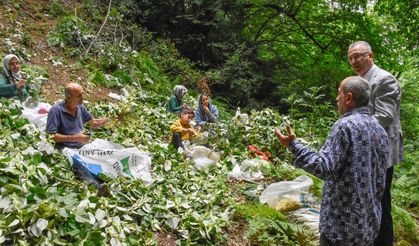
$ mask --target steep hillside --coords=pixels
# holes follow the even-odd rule
[[[97,117],[107,117],[108,123],[101,129],[88,129],[93,139],[101,138],[129,147],[136,147],[151,154],[153,184],[147,185],[141,181],[123,177],[108,180],[110,197],[98,197],[95,189],[77,181],[66,158],[52,148],[53,141],[21,116],[21,104],[0,98],[0,244],[11,245],[267,245],[316,245],[318,239],[314,230],[287,212],[293,206],[287,206],[280,212],[259,202],[260,193],[272,183],[294,179],[307,173],[292,166],[291,156],[280,146],[273,133],[274,128],[292,122],[299,136],[305,136],[302,140],[315,149],[320,147],[331,125],[336,119],[336,110],[331,105],[321,104],[320,88],[309,88],[296,99],[290,115],[283,115],[272,109],[255,110],[244,109],[249,115],[249,123],[243,124],[232,120],[235,111],[220,97],[213,100],[220,110],[220,121],[217,125],[208,127],[210,147],[221,156],[219,162],[207,168],[199,169],[193,161],[168,145],[171,137],[169,126],[178,117],[166,112],[166,104],[174,84],[185,84],[189,90],[184,102],[193,107],[197,106],[196,97],[201,91],[210,92],[205,72],[196,69],[192,63],[180,55],[170,40],[156,38],[141,26],[125,26],[121,10],[109,8],[104,1],[97,5],[98,1],[62,1],[30,0],[26,1],[3,1],[0,5],[0,55],[14,53],[25,59],[25,67],[38,66],[46,70],[50,79],[44,84],[40,93],[41,100],[53,103],[62,98],[62,87],[72,80],[85,86],[88,109]],[[399,204],[394,208],[397,245],[415,245],[419,242],[417,223],[409,213],[415,216],[416,204],[409,212]],[[269,162],[250,166],[255,175],[264,175],[259,179],[238,180],[230,175],[234,167],[253,159],[254,155],[247,148],[252,144],[265,152],[270,151]],[[404,177],[408,182],[398,183],[398,197],[403,197],[403,205],[409,203],[415,194],[415,172],[410,169]],[[320,201],[322,181],[310,175],[315,184],[310,188],[314,203]],[[107,95],[111,92],[128,91],[128,101],[111,100]]]
[[[86,95],[88,100],[110,100],[107,96],[109,89],[99,86],[93,86],[87,83],[88,71],[81,66],[77,65],[78,59],[67,55],[59,48],[48,45],[47,38],[57,23],[57,18],[52,15],[51,5],[53,1],[43,0],[31,0],[29,1],[17,1],[13,3],[5,3],[0,5],[0,21],[1,29],[0,36],[3,44],[0,49],[1,54],[15,53],[20,55],[27,62],[34,65],[40,66],[47,70],[49,76],[49,80],[43,87],[41,93],[46,101],[50,102],[54,102],[62,98],[62,90],[63,86],[71,81],[75,81],[83,85],[87,85]],[[66,1],[61,4],[70,10],[72,9],[72,1]]]

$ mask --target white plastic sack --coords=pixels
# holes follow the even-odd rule
[[[108,97],[110,97],[116,100],[126,102],[130,96],[130,92],[129,94],[127,87],[125,87],[121,89],[121,94],[122,95],[111,92],[109,92]]]
[[[316,209],[304,207],[291,212],[287,215],[293,220],[301,223],[312,230],[318,238],[320,236],[319,229],[320,211]]]
[[[63,155],[67,157],[72,165],[76,162],[86,167],[91,172],[96,175],[103,174],[111,178],[115,178],[121,176],[123,176],[134,179],[140,179],[147,184],[151,184],[153,181],[150,171],[151,163],[151,157],[149,153],[140,151],[136,148],[122,148],[122,146],[101,139],[97,139],[89,144],[85,145],[80,149],[64,148]]]
[[[87,149],[85,148],[92,149],[124,149],[124,147],[122,145],[111,142],[107,140],[101,139],[95,139],[94,141],[88,144],[84,145],[81,149]]]
[[[185,146],[185,154],[193,160],[195,164],[195,167],[199,170],[207,169],[209,166],[213,165],[219,161],[220,159],[220,155],[216,152],[206,147],[202,146],[197,146],[193,145],[191,146]]]
[[[299,201],[300,199],[300,194],[304,192],[309,192],[309,187],[313,185],[313,181],[310,177],[306,176],[300,176],[292,181],[283,181],[269,185],[261,194],[259,198],[261,203],[267,203],[270,208],[275,208],[278,202],[282,199],[293,199]]]
[[[121,95],[111,92],[109,92],[108,97],[112,97],[110,98],[120,101],[127,101],[127,98],[125,96]]]
[[[235,164],[233,169],[228,175],[229,177],[234,178],[239,180],[243,180],[254,181],[263,178],[262,169],[268,167],[270,164],[266,161],[259,158],[256,158],[252,159],[248,159],[244,161],[239,165]]]
[[[36,102],[31,104],[25,103],[22,104],[23,108],[22,113],[22,117],[27,118],[31,123],[35,125],[37,129],[41,131],[45,131],[46,127],[48,113],[39,114],[38,111],[43,108],[47,111],[49,111],[52,106],[50,104],[41,102]]]
[[[204,145],[208,143],[208,138],[209,134],[208,131],[205,131],[201,133],[198,136],[198,137],[192,139],[191,141],[193,144],[200,145]]]
[[[202,170],[206,169],[210,166],[216,163],[216,161],[209,158],[205,156],[201,156],[194,159],[195,166],[198,170]]]

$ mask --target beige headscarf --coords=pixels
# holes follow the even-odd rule
[[[9,54],[5,56],[3,60],[3,73],[11,83],[16,83],[18,80],[23,79],[25,74],[19,71],[16,73],[11,72],[9,66],[11,60],[14,58],[16,58],[19,63],[20,61],[20,60],[16,55],[12,54]]]

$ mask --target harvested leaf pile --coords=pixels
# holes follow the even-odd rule
[[[119,241],[131,244],[150,243],[154,240],[153,230],[173,230],[179,233],[179,237],[186,241],[197,241],[214,240],[222,236],[221,230],[228,221],[229,207],[228,190],[223,181],[225,168],[221,167],[199,173],[177,153],[164,147],[157,141],[153,141],[158,135],[154,132],[159,126],[150,127],[144,122],[139,121],[136,128],[121,127],[108,137],[116,140],[130,134],[135,134],[134,138],[130,139],[131,143],[135,143],[137,138],[147,145],[143,147],[154,153],[154,184],[146,188],[140,181],[119,179],[111,181],[112,196],[108,198],[97,198],[94,190],[75,180],[67,160],[57,152],[50,153],[51,146],[42,134],[24,119],[21,119],[19,105],[10,101],[2,100],[0,109],[2,134],[0,163],[1,167],[0,226],[0,243],[43,242],[53,244],[65,244],[71,242],[110,242],[117,245]],[[154,110],[141,111],[159,118],[158,109]],[[166,122],[168,116],[164,113],[159,116]],[[105,135],[109,133],[106,129],[96,135]]]
[[[21,105],[11,100],[1,99],[0,112],[1,139],[0,176],[1,193],[0,198],[0,243],[17,244],[33,244],[37,243],[56,244],[80,243],[97,244],[107,242],[113,245],[123,243],[131,245],[156,244],[155,231],[165,231],[177,234],[179,243],[192,243],[205,244],[226,241],[225,231],[229,221],[233,203],[231,191],[227,184],[227,173],[232,167],[232,163],[246,159],[245,142],[255,138],[254,134],[267,135],[269,126],[262,126],[257,122],[269,116],[273,124],[279,123],[280,117],[269,111],[254,113],[252,122],[245,126],[228,125],[222,122],[213,129],[214,134],[210,141],[223,158],[216,165],[204,170],[197,170],[191,161],[186,160],[183,156],[167,146],[170,122],[174,120],[176,116],[166,113],[163,103],[165,97],[149,91],[146,97],[131,97],[127,102],[111,103],[86,104],[95,116],[107,116],[111,121],[105,128],[91,132],[93,138],[102,138],[128,146],[136,146],[153,154],[153,185],[145,186],[141,181],[122,178],[109,181],[112,195],[108,198],[97,198],[95,190],[76,180],[70,168],[69,162],[59,153],[53,150],[52,141],[25,119],[21,119]],[[274,139],[265,136],[265,144],[274,144]],[[192,102],[193,97],[186,99]]]

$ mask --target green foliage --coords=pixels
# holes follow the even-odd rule
[[[402,127],[405,152],[405,161],[397,166],[396,165],[394,183],[392,193],[394,197],[393,201],[398,205],[418,215],[419,195],[419,183],[418,179],[419,167],[418,161],[419,155],[419,145],[418,141],[419,127],[419,120],[417,116],[419,113],[419,101],[416,96],[419,92],[417,85],[418,76],[417,59],[413,59],[410,64],[407,64],[407,71],[403,73],[400,79],[402,89],[401,110],[401,123]]]
[[[418,44],[412,36],[418,11],[410,1],[379,1],[372,6],[366,1],[287,1],[283,2],[261,1],[195,1],[183,2],[179,1],[158,3],[146,1],[122,1],[115,7],[125,14],[128,21],[140,23],[160,36],[168,36],[184,56],[206,68],[213,88],[220,95],[227,98],[229,104],[255,107],[254,100],[271,105],[277,105],[293,91],[300,91],[312,87],[326,86],[324,102],[334,102],[334,90],[342,79],[352,73],[346,59],[347,48],[350,43],[360,39],[369,41],[374,49],[376,59],[381,66],[397,74],[406,70],[403,65],[414,52],[404,51],[403,44],[408,42],[411,48]],[[405,35],[397,35],[401,29],[408,31]],[[285,111],[290,105],[280,106]],[[393,9],[398,13],[406,12],[408,14],[394,14]]]
[[[102,85],[108,87],[113,87],[119,85],[120,85],[118,78],[108,74],[105,74],[100,71],[95,71],[91,72],[88,79],[92,82],[97,85]]]
[[[252,245],[264,245],[268,244],[283,245],[283,244],[290,245],[309,245],[314,236],[306,229],[298,225],[288,222],[287,218],[279,212],[270,208],[266,205],[256,204],[258,205],[248,204],[244,205],[238,205],[235,209],[235,216],[246,219],[249,227],[245,233],[246,238],[249,239]]]
[[[59,0],[53,0],[50,6],[49,10],[50,14],[54,17],[57,17],[62,16],[67,14],[67,13],[64,7],[60,4]]]
[[[395,176],[392,189],[393,201],[400,206],[413,212],[417,215],[419,211],[418,207],[419,203],[419,182],[417,178],[419,174],[419,166],[417,162],[419,157],[416,149],[414,153],[410,146],[406,146],[406,150],[405,161],[397,166],[395,170]]]
[[[226,174],[230,169],[229,160],[235,156],[240,160],[247,158],[243,139],[234,135],[226,135],[226,129],[237,129],[248,139],[258,140],[257,136],[262,134],[268,141],[256,145],[271,146],[275,144],[268,131],[273,125],[277,125],[281,119],[278,114],[268,109],[261,112],[252,112],[251,123],[247,126],[235,126],[221,121],[218,134],[223,134],[224,148],[222,154],[226,157],[219,165],[199,173],[192,164],[175,151],[163,145],[168,142],[169,124],[177,117],[165,112],[164,102],[165,96],[157,91],[147,90],[147,97],[135,97],[141,90],[137,88],[132,91],[129,101],[116,104],[102,103],[90,105],[92,113],[98,117],[107,117],[110,123],[106,127],[90,132],[93,138],[104,138],[128,146],[141,146],[142,150],[153,153],[153,176],[156,181],[150,186],[146,186],[139,181],[134,181],[121,178],[107,182],[111,186],[112,197],[104,199],[96,197],[94,188],[85,189],[84,184],[76,181],[68,166],[68,161],[58,153],[49,153],[40,149],[39,143],[47,145],[41,138],[41,134],[24,120],[19,120],[20,110],[18,105],[11,106],[10,101],[3,100],[1,118],[2,128],[5,136],[1,153],[6,158],[1,160],[2,183],[3,219],[0,227],[7,243],[26,241],[59,243],[64,242],[78,244],[82,242],[91,243],[102,243],[116,240],[130,244],[153,244],[155,240],[152,231],[167,231],[178,236],[180,244],[204,244],[223,243],[226,239],[224,232],[228,224],[232,202],[231,190],[226,181]],[[302,228],[284,219],[272,210],[260,209],[261,218],[250,222],[249,238],[262,243],[264,239],[293,244],[304,242],[310,238]],[[9,201],[24,196],[28,197],[28,204],[21,208],[21,203],[14,202],[16,208],[11,209]],[[13,234],[18,226],[33,229],[24,230],[22,234]],[[221,139],[211,141],[220,148]],[[2,168],[16,164],[16,168],[11,170]],[[129,240],[124,237],[127,232],[131,235]],[[21,154],[16,154],[15,149],[20,149]],[[196,99],[187,96],[187,101]],[[296,175],[289,169],[288,174]]]
[[[93,70],[90,75],[90,81],[108,87],[132,85],[141,86],[141,84],[147,88],[153,88],[154,91],[167,91],[167,95],[171,95],[167,87],[171,87],[170,83],[167,80],[166,75],[161,72],[160,69],[152,58],[145,52],[138,53],[134,52],[121,53],[118,47],[114,46],[115,49],[108,50],[108,56],[103,55],[98,59],[99,63],[99,69],[97,69],[96,64],[91,64]]]
[[[218,62],[222,51],[219,47],[224,45],[235,33],[234,29],[241,23],[240,19],[232,13],[235,12],[236,1],[225,1],[221,0],[213,1],[204,1],[194,0],[185,2],[181,1],[166,2],[164,1],[159,2],[146,0],[138,1],[122,1],[117,4],[117,8],[126,15],[127,21],[140,23],[151,31],[156,33],[160,36],[167,36],[175,42],[177,49],[181,51],[185,56],[202,65],[206,65]]]
[[[394,223],[394,228],[396,237],[396,241],[400,241],[399,245],[403,245],[403,243],[409,245],[418,245],[419,241],[419,237],[417,233],[418,229],[419,229],[417,223],[414,218],[411,217],[408,212],[396,205],[396,206],[392,205],[392,211]]]
[[[92,38],[90,34],[90,28],[83,22],[78,18],[73,15],[65,15],[60,18],[59,22],[56,26],[56,30],[48,37],[48,41],[49,45],[54,46],[58,46],[62,48],[66,47],[71,55],[76,55],[80,54],[80,50],[76,48],[78,47],[87,44],[90,38]]]
[[[419,133],[419,120],[417,116],[419,113],[419,100],[416,95],[419,93],[419,89],[417,85],[418,77],[418,58],[415,58],[408,64],[405,66],[409,69],[401,75],[400,81],[402,92],[401,107],[400,111],[401,115],[401,121],[403,132],[404,138],[408,140],[410,144],[413,144],[413,150],[419,150],[419,143],[418,139]]]
[[[321,94],[322,91],[325,91],[326,86],[312,86],[302,92],[304,93],[298,92],[293,93],[288,97],[283,100],[291,107],[289,111],[291,115],[297,118],[303,118],[307,119],[308,127],[309,125],[308,134],[311,136],[315,132],[317,136],[326,136],[329,130],[329,129],[320,126],[330,126],[337,120],[336,108],[330,104],[324,102],[325,94]]]
[[[122,52],[122,48],[118,45],[112,44],[104,44],[98,54],[98,66],[99,66],[101,70],[108,72],[113,72],[118,69],[122,68],[126,68],[124,66],[128,57],[125,56],[130,55],[130,52]]]
[[[211,79],[211,85],[218,91],[220,95],[229,99],[231,105],[248,105],[251,99],[251,97],[255,95],[258,89],[263,82],[263,77],[255,72],[254,63],[246,57],[252,51],[243,47],[243,49],[238,49],[227,59],[222,67],[208,73]]]
[[[186,59],[179,57],[178,51],[169,43],[164,40],[152,41],[151,34],[140,27],[129,23],[123,23],[122,16],[117,9],[112,7],[109,20],[96,40],[92,34],[95,28],[88,28],[82,18],[91,20],[95,23],[103,20],[99,18],[101,12],[100,9],[92,9],[93,14],[85,13],[85,9],[78,6],[81,10],[78,17],[68,15],[62,16],[56,29],[49,38],[50,44],[55,45],[65,46],[70,55],[79,55],[83,57],[82,62],[85,64],[91,63],[92,71],[89,77],[96,84],[104,85],[108,87],[131,85],[141,83],[146,86],[151,85],[156,90],[170,87],[168,79],[172,80],[176,83],[184,84],[191,87],[195,87],[195,83],[199,78],[199,74],[192,67],[190,63]],[[92,2],[87,2],[82,5],[88,9],[93,7]],[[120,30],[122,38],[116,36],[114,27]],[[87,47],[91,47],[89,53],[93,55],[85,57],[84,53],[88,51]],[[110,28],[113,24],[114,28]]]
[[[194,64],[186,58],[181,56],[179,52],[175,47],[174,43],[168,40],[158,39],[156,40],[158,41],[144,48],[145,51],[152,57],[156,64],[160,67],[162,72],[166,74],[169,80],[172,81],[172,84],[182,84],[190,88],[196,88],[196,82],[201,78],[202,74],[194,68]]]
[[[276,220],[283,221],[287,221],[287,217],[282,214],[274,209],[270,208],[265,204],[248,204],[246,205],[239,205],[235,208],[235,212],[236,214],[244,217],[245,218],[252,218],[257,217]]]
[[[39,98],[39,94],[42,86],[44,83],[48,81],[49,77],[48,72],[42,67],[34,65],[28,64],[23,64],[21,68],[21,71],[26,73],[28,75],[27,84],[30,85],[31,90],[29,91],[30,95],[31,96],[35,99]]]
[[[27,32],[23,32],[22,34],[22,38],[21,41],[22,45],[27,46],[25,47],[30,47],[32,44],[33,43],[31,35]]]
[[[377,3],[374,7],[374,11],[376,15],[376,18],[383,27],[382,34],[388,37],[385,41],[387,42],[383,47],[387,52],[392,54],[391,57],[387,57],[381,61],[389,65],[386,67],[393,71],[407,71],[408,67],[404,66],[409,63],[411,56],[413,59],[417,58],[418,53],[417,46],[418,48],[417,32],[416,30],[418,25],[419,13],[418,3],[410,0],[403,0],[399,1],[395,0],[389,0],[385,1],[377,1]]]

